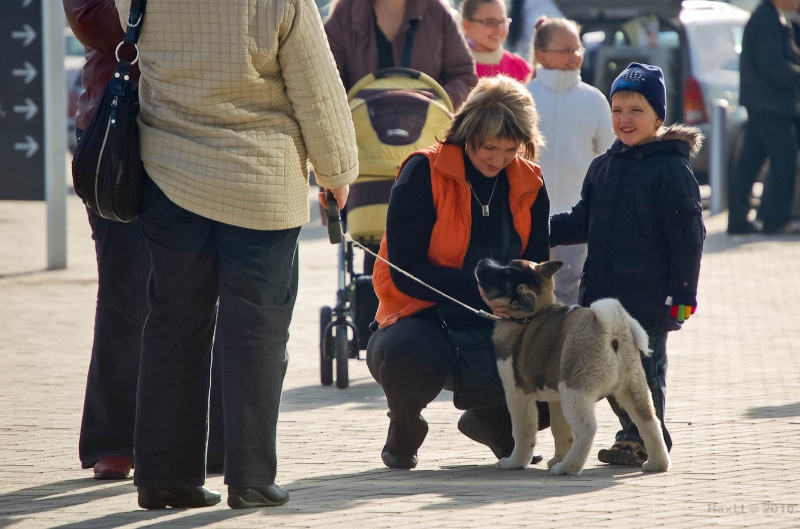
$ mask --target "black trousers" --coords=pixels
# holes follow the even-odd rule
[[[148,291],[150,312],[144,328],[138,391],[135,434],[135,486],[160,487],[201,486],[205,480],[206,437],[208,429],[210,371],[208,364],[215,329],[222,342],[222,367],[225,438],[225,484],[242,487],[259,487],[274,484],[277,464],[276,430],[282,385],[288,362],[286,345],[298,284],[297,244],[300,228],[271,231],[253,230],[216,222],[190,212],[173,203],[149,178],[145,185],[141,215],[143,231],[151,256],[152,267]]]
[[[147,287],[151,264],[140,221],[124,223],[104,219],[87,208],[88,218],[95,244],[98,275],[98,284],[93,343],[88,373],[79,440],[79,452],[82,468],[92,468],[98,460],[110,456],[121,456],[134,461],[134,429],[136,406],[136,396],[143,329],[148,312]],[[224,434],[222,418],[221,362],[214,362],[208,456],[208,465],[222,464],[224,459]],[[80,137],[81,131],[77,130],[75,136]]]
[[[781,229],[790,219],[792,202],[794,198],[798,144],[793,116],[748,109],[748,121],[746,127],[743,148],[729,187],[729,230],[739,230],[746,222],[746,218],[750,208],[749,203],[753,184],[765,161],[769,159],[770,165],[765,181],[758,216],[764,223],[764,231],[768,233]]]
[[[652,395],[656,414],[661,424],[662,432],[667,448],[671,451],[672,441],[664,421],[666,401],[667,349],[666,351],[667,331],[648,330],[649,345],[652,350],[651,356],[641,358],[648,386]],[[616,441],[631,441],[643,443],[638,429],[629,416],[619,405],[613,397],[609,396],[608,400],[613,410],[618,417],[622,428],[616,435]]]
[[[413,316],[400,320],[388,327],[378,330],[371,336],[367,350],[367,363],[372,376],[383,388],[388,402],[390,423],[385,449],[394,453],[410,455],[415,454],[423,442],[428,431],[427,423],[421,415],[422,410],[439,395],[443,389],[452,390],[454,355],[445,331],[439,323],[426,318]],[[470,410],[501,436],[506,436],[513,447],[511,418],[507,407],[502,405],[493,407]],[[542,421],[549,420],[549,412],[543,411]]]

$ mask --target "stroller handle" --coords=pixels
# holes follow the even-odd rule
[[[402,76],[406,76],[413,79],[419,79],[421,75],[422,75],[420,71],[414,70],[409,68],[399,67],[393,67],[389,68],[385,68],[374,72],[375,79],[381,79],[387,77],[391,75]]]
[[[383,79],[392,76],[405,77],[417,80],[423,83],[434,92],[436,96],[440,99],[445,108],[452,114],[454,109],[451,99],[447,93],[438,82],[428,75],[422,72],[408,68],[398,67],[392,67],[379,70],[368,75],[359,80],[347,93],[348,100],[352,101],[355,96],[365,87],[377,79]]]

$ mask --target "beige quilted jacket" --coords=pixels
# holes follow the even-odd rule
[[[325,36],[322,21],[313,0],[148,0],[139,46],[141,50],[140,112],[141,154],[148,174],[174,203],[196,214],[228,224],[260,230],[276,230],[300,226],[309,220],[307,159],[314,166],[317,182],[332,189],[352,182],[357,177],[358,167],[354,130],[344,90]],[[115,0],[125,28],[130,0]]]

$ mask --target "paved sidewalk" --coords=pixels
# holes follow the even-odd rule
[[[82,204],[69,196],[69,270],[45,272],[45,204],[0,201],[0,527],[94,527],[510,527],[800,527],[800,344],[800,326],[796,308],[800,294],[800,237],[725,236],[725,218],[711,218],[700,284],[699,309],[683,331],[670,335],[667,421],[674,439],[672,471],[650,476],[633,469],[607,467],[591,458],[581,477],[552,477],[541,466],[522,471],[498,471],[489,450],[468,440],[455,429],[459,412],[452,407],[449,394],[443,394],[424,413],[431,427],[415,471],[393,471],[383,467],[379,456],[388,423],[385,399],[362,362],[350,361],[352,385],[347,391],[318,385],[318,307],[334,302],[336,254],[318,226],[304,231],[300,251],[301,283],[290,343],[290,359],[279,426],[279,482],[291,492],[291,502],[282,508],[247,511],[228,510],[221,476],[208,479],[208,486],[223,492],[223,503],[210,509],[147,511],[139,510],[132,482],[98,482],[78,466],[77,439],[92,333],[96,273],[92,243]],[[593,452],[609,445],[616,430],[615,419],[605,401],[597,404],[599,428]],[[539,437],[541,451],[548,459],[553,449],[549,431]]]

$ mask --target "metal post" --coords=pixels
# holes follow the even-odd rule
[[[709,182],[711,186],[711,195],[710,206],[712,215],[718,214],[727,209],[728,189],[728,179],[726,163],[727,117],[728,101],[721,99],[716,99],[712,101],[711,112],[711,128],[709,142]]]
[[[42,13],[44,108],[45,124],[44,130],[45,182],[45,195],[47,203],[47,265],[50,270],[67,268],[66,186],[66,105],[64,61],[65,45],[63,34],[65,23],[64,11],[61,2],[42,0]]]

